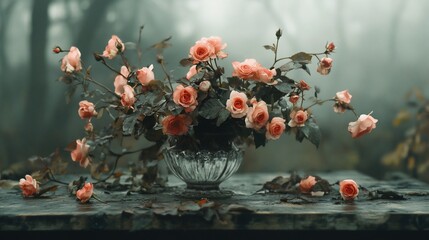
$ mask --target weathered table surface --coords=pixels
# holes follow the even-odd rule
[[[19,189],[0,189],[0,231],[40,231],[111,230],[137,231],[162,230],[224,230],[228,229],[243,230],[360,230],[364,231],[371,230],[429,230],[429,185],[404,176],[386,181],[380,181],[355,171],[336,171],[317,174],[331,183],[348,178],[354,179],[360,185],[371,191],[388,192],[392,190],[405,198],[402,200],[385,198],[372,200],[362,192],[353,203],[347,203],[338,198],[338,194],[329,194],[322,197],[300,196],[294,194],[257,192],[265,182],[270,181],[277,176],[288,176],[288,174],[264,173],[251,173],[235,174],[221,185],[222,189],[228,189],[234,191],[232,198],[208,200],[210,204],[199,206],[195,200],[176,197],[178,192],[186,186],[175,177],[169,176],[167,188],[162,192],[154,194],[128,193],[125,191],[111,191],[95,190],[96,196],[104,202],[91,200],[89,204],[82,204],[68,194],[65,186],[52,193],[47,193],[39,198],[22,198]]]

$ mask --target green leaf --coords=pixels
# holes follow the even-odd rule
[[[278,103],[281,108],[287,108],[288,106],[288,100],[284,97],[280,99]]]
[[[291,60],[295,62],[308,63],[310,63],[312,58],[312,55],[304,52],[301,52],[297,53],[290,57]]]
[[[227,81],[228,81],[230,87],[236,89],[243,86],[243,80],[239,79],[241,78],[235,77],[227,77]]]
[[[307,64],[302,64],[301,68],[305,71],[311,76],[311,74],[309,68],[308,69]]]
[[[305,126],[301,128],[301,130],[306,138],[318,148],[319,145],[321,140],[321,132],[319,126],[311,119],[309,119],[305,125]]]
[[[264,45],[263,47],[268,50],[270,50],[274,52],[275,52],[275,45],[274,44],[272,45]]]
[[[213,119],[217,118],[220,112],[225,107],[218,99],[214,99],[212,98],[203,102],[201,108],[200,106],[199,112],[198,112],[200,116],[206,119]]]
[[[216,126],[220,126],[221,124],[227,120],[230,115],[230,112],[224,108],[220,110],[216,123]]]
[[[137,114],[133,114],[131,115],[127,115],[129,116],[125,117],[123,124],[122,129],[124,135],[131,135],[133,133],[134,129],[137,119],[138,115]]]
[[[297,132],[296,133],[296,140],[300,142],[302,142],[305,137],[304,132],[303,134],[302,128],[298,128]]]
[[[291,92],[293,88],[294,85],[293,85],[289,83],[284,82],[280,82],[273,86],[276,88],[276,89],[283,93],[287,94]]]
[[[265,146],[266,142],[266,138],[265,134],[260,133],[255,131],[253,131],[254,140],[255,144],[255,148],[257,148],[261,146]]]
[[[188,67],[193,65],[193,61],[192,58],[185,58],[180,60],[180,65],[184,67]]]

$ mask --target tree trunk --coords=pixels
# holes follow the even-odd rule
[[[46,112],[47,86],[46,72],[47,68],[46,52],[47,32],[49,23],[48,10],[51,0],[39,1],[34,0],[32,8],[31,25],[29,44],[30,48],[29,65],[29,70],[27,79],[28,83],[25,96],[24,107],[23,105],[24,116],[20,125],[21,139],[27,139],[26,147],[28,147],[26,151],[37,150],[39,149],[41,143],[38,139],[42,138],[44,117]]]

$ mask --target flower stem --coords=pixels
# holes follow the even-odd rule
[[[90,78],[87,78],[86,80],[95,84],[107,91],[116,97],[116,98],[120,99],[120,97],[114,92],[104,85]]]

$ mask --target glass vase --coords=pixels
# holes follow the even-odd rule
[[[186,188],[177,195],[187,198],[194,198],[198,199],[203,198],[224,198],[231,197],[234,193],[230,190],[220,188],[221,183],[231,177],[239,168],[243,159],[244,151],[239,148],[232,148],[229,150],[217,150],[213,151],[205,150],[182,150],[172,149],[164,150],[164,159],[171,173],[186,183]]]

